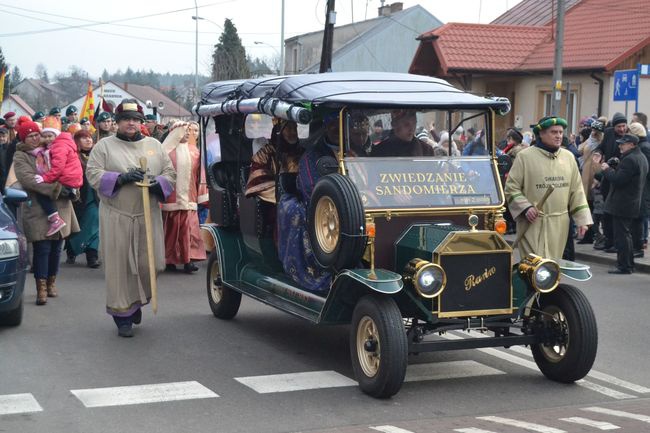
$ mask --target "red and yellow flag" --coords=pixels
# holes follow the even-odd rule
[[[88,84],[87,94],[80,112],[80,118],[87,117],[92,125],[94,118],[95,111],[94,102],[93,89],[91,81],[89,81]]]
[[[3,67],[1,74],[0,75],[0,104],[3,100],[4,96],[4,87],[5,81],[6,71]]]

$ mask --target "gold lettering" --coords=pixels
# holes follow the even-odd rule
[[[473,288],[477,286],[491,277],[495,275],[496,271],[496,267],[492,266],[494,267],[489,268],[485,268],[483,273],[476,275],[471,274],[467,276],[464,282],[466,292],[469,291]]]
[[[380,176],[380,182],[383,183],[387,183],[387,174],[385,173],[381,173],[379,174]]]

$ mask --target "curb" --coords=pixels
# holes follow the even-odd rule
[[[575,251],[576,260],[583,260],[588,262],[606,265],[615,266],[616,264],[616,256],[614,253],[612,258],[604,256],[597,254],[590,254],[582,252]],[[637,273],[650,273],[650,265],[636,261],[635,264],[635,268]]]

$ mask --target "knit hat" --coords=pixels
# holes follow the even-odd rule
[[[629,128],[630,133],[640,138],[642,137],[646,137],[647,133],[643,125],[637,122],[633,122],[628,126]]]
[[[617,124],[626,123],[627,123],[627,120],[625,116],[621,113],[617,112],[618,113],[615,113],[612,119],[612,126],[616,126]]]
[[[23,122],[20,126],[18,126],[17,132],[19,139],[23,142],[28,135],[34,132],[41,133],[40,128],[38,124],[30,120],[30,121]]]
[[[30,116],[28,116],[24,115],[19,117],[16,123],[16,126],[18,126],[25,122],[33,121],[32,120]]]
[[[97,117],[95,120],[96,122],[100,122],[108,120],[111,120],[111,113],[107,112],[101,112]]]
[[[591,129],[600,132],[604,132],[605,127],[604,123],[598,120],[594,120],[591,125]]]
[[[5,112],[4,116],[3,116],[5,120],[7,120],[12,117],[16,116],[16,113],[11,111],[6,113]]]
[[[51,115],[46,117],[42,122],[43,126],[42,132],[50,132],[57,136],[61,133],[61,123],[59,119],[55,116]]]
[[[118,122],[124,119],[134,118],[140,120],[141,122],[145,120],[142,106],[138,104],[135,99],[125,99],[117,106],[115,112],[116,116],[115,120]]]

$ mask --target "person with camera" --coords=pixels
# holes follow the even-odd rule
[[[601,165],[603,179],[607,180],[611,187],[605,202],[605,211],[613,216],[614,245],[617,250],[617,266],[607,272],[611,274],[631,274],[634,270],[633,244],[631,231],[634,219],[639,217],[641,202],[641,196],[648,171],[648,162],[638,146],[639,141],[638,137],[632,134],[626,134],[616,141],[621,154],[620,162],[615,158],[611,158]]]

